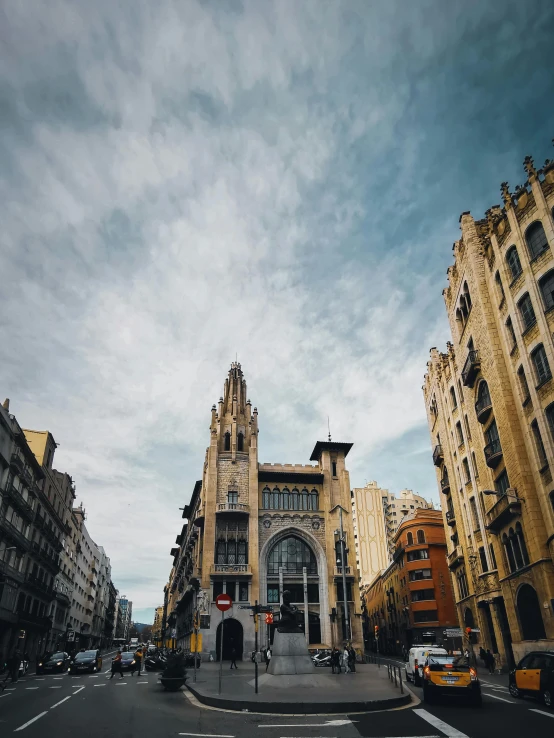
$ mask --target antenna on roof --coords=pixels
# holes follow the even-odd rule
[[[330,424],[329,417],[328,415],[328,441],[331,442]]]

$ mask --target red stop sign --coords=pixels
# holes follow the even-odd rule
[[[216,606],[219,610],[223,612],[229,610],[232,606],[233,602],[230,596],[226,594],[221,594],[216,597]]]

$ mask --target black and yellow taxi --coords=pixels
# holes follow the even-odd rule
[[[481,688],[476,669],[470,665],[467,658],[463,655],[455,657],[450,655],[436,654],[428,654],[423,670],[423,695],[426,702],[430,703],[442,697],[450,697],[463,699],[475,706],[481,706],[482,702]]]
[[[69,672],[71,674],[77,674],[83,672],[95,673],[102,671],[102,657],[99,649],[95,649],[91,650],[84,650],[76,654],[70,665]]]
[[[509,691],[513,697],[522,698],[526,695],[537,697],[543,701],[546,706],[554,708],[554,652],[547,652],[542,651],[528,653],[509,674]]]

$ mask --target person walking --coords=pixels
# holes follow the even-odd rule
[[[268,647],[265,653],[266,671],[267,673],[271,658],[271,656],[272,656],[270,648]]]
[[[231,652],[231,662],[230,669],[233,669],[233,665],[235,669],[238,669],[236,662],[236,650],[234,646],[233,645]]]
[[[137,676],[140,677],[141,676],[142,656],[143,656],[142,649],[139,647],[135,653],[134,656],[136,665],[137,673],[138,671]]]
[[[120,679],[124,678],[122,668],[122,655],[119,649],[112,662],[111,673],[110,679],[113,679],[114,673],[120,673]]]
[[[488,669],[490,674],[494,674],[495,660],[494,656],[490,650],[491,649],[487,649],[485,657],[485,664]]]
[[[16,648],[13,653],[11,657],[8,661],[8,666],[9,676],[12,683],[16,683],[18,680],[19,672],[22,656],[19,648]]]
[[[349,662],[349,655],[348,648],[345,646],[342,656],[343,665],[345,670],[345,673],[350,673]]]
[[[356,670],[356,653],[352,646],[350,645],[347,650],[348,650],[349,654],[349,661],[348,659],[349,667],[351,672],[355,672]]]
[[[330,663],[333,675],[335,673],[335,669],[339,666],[339,674],[340,672],[340,667],[338,663],[338,659],[337,657],[338,653],[337,649],[333,646],[330,657]]]

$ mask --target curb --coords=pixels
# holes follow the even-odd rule
[[[186,689],[192,693],[199,702],[211,707],[216,707],[236,712],[245,712],[292,714],[319,714],[323,711],[327,714],[335,713],[340,714],[355,712],[366,712],[379,711],[401,707],[410,703],[412,699],[411,693],[400,695],[396,697],[378,700],[342,702],[261,702],[246,699],[242,700],[218,697],[203,694],[187,683]]]

